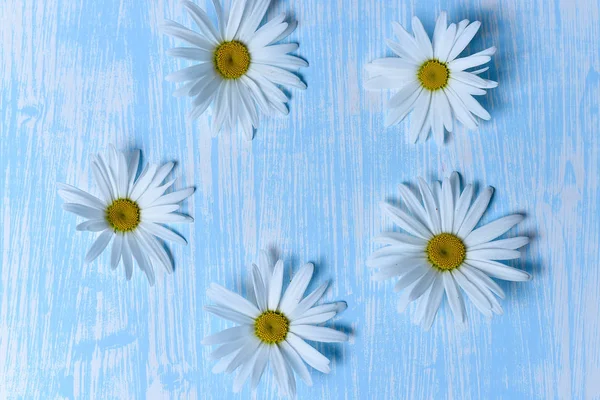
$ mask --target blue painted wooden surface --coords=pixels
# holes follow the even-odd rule
[[[174,87],[162,78],[182,65],[163,54],[174,42],[158,33],[157,24],[168,17],[192,26],[177,1],[89,0],[2,0],[0,7],[0,231],[2,248],[0,278],[0,398],[36,399],[222,399],[251,397],[249,389],[233,396],[231,376],[212,375],[201,338],[228,325],[203,313],[206,286],[214,281],[240,291],[249,264],[257,259],[259,248],[275,249],[295,270],[304,260],[317,263],[317,281],[332,280],[328,299],[345,299],[350,307],[334,324],[354,332],[348,344],[318,347],[334,360],[330,376],[314,373],[314,387],[299,386],[300,399],[463,399],[600,398],[599,195],[600,3],[596,0],[460,0],[394,1],[372,0],[276,0],[268,15],[286,11],[300,22],[292,38],[300,43],[299,53],[311,66],[301,72],[309,90],[291,92],[290,115],[284,119],[264,119],[254,141],[247,143],[237,131],[212,138],[208,129],[209,114],[193,124],[184,119],[190,101],[171,97]],[[363,261],[376,246],[369,240],[390,224],[380,216],[378,201],[397,198],[397,184],[421,175],[430,181],[448,174],[457,169],[466,180],[497,188],[486,221],[516,211],[528,217],[512,234],[529,234],[533,239],[520,260],[510,263],[534,274],[531,283],[501,284],[507,292],[504,315],[489,321],[468,304],[469,325],[458,327],[444,304],[430,333],[410,323],[410,313],[397,315],[392,283],[372,283]],[[406,24],[417,14],[430,32],[439,11],[448,10],[450,20],[480,19],[484,26],[466,53],[497,45],[489,77],[501,83],[482,100],[494,118],[472,133],[459,128],[446,146],[407,144],[406,125],[383,129],[384,105],[389,93],[366,93],[362,88],[364,64],[387,53],[383,40],[392,36],[391,22]],[[87,267],[82,262],[94,235],[75,232],[76,218],[61,210],[55,182],[66,182],[96,193],[88,162],[90,154],[106,149],[111,142],[124,149],[140,148],[146,161],[178,161],[179,186],[196,185],[197,191],[187,206],[196,223],[181,229],[191,243],[186,247],[172,247],[177,269],[172,277],[159,270],[156,287],[149,287],[139,269],[128,283],[122,269],[110,271],[108,253]],[[277,398],[271,377],[259,386],[256,399]]]

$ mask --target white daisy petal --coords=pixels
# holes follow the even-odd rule
[[[405,234],[397,232],[383,232],[376,236],[373,241],[380,244],[384,244],[397,246],[405,248],[408,250],[415,250],[422,249],[427,244],[426,240]]]
[[[336,302],[334,303],[325,304],[313,307],[306,311],[300,314],[299,318],[307,318],[311,316],[323,313],[335,311],[337,314],[343,311],[347,308],[347,304],[344,302]]]
[[[311,316],[300,318],[291,322],[291,325],[314,325],[323,323],[331,319],[336,316],[336,312],[332,311],[332,312],[318,314]]]
[[[410,139],[412,143],[415,143],[419,137],[419,133],[422,131],[423,127],[426,123],[432,97],[430,91],[423,90],[415,102],[414,106],[415,110],[412,116],[410,130]]]
[[[293,370],[289,362],[284,358],[286,370],[286,374],[288,382],[288,387],[289,389],[288,394],[290,398],[296,398],[297,393],[296,390],[296,381]]]
[[[469,24],[470,21],[466,19],[462,19],[457,26],[456,34],[452,43],[454,45],[461,36]]]
[[[233,390],[234,393],[239,393],[243,386],[250,376],[254,368],[256,361],[256,353],[251,355],[249,360],[243,364],[242,368],[238,372],[234,381]]]
[[[441,228],[440,211],[437,205],[432,192],[430,188],[427,184],[422,178],[418,178],[419,188],[425,207],[429,220],[429,224],[432,233],[437,234],[441,233],[442,227]]]
[[[252,272],[252,282],[254,290],[254,294],[257,304],[258,308],[261,310],[266,310],[267,308],[268,294],[259,269],[256,265],[253,265]]]
[[[115,235],[112,246],[111,253],[111,267],[112,269],[116,269],[120,261],[122,253],[122,248],[124,239],[123,235],[117,234],[115,234]]]
[[[474,202],[467,213],[463,222],[457,232],[457,236],[464,238],[468,236],[473,230],[481,218],[483,214],[487,208],[491,199],[493,192],[493,187],[486,187]]]
[[[190,1],[186,0],[182,0],[181,3],[186,10],[190,15],[194,21],[198,26],[204,37],[212,43],[217,44],[221,39],[219,34],[210,20],[207,14],[199,7],[194,3]]]
[[[496,249],[481,249],[479,250],[469,250],[467,256],[467,260],[478,260],[482,261],[491,260],[509,260],[519,258],[521,254],[518,250]]]
[[[150,285],[153,286],[155,282],[155,277],[153,267],[149,263],[146,253],[141,248],[139,240],[136,235],[130,233],[127,237],[129,247],[133,256],[137,262],[141,270],[145,273]]]
[[[452,200],[455,207],[457,206],[460,195],[461,194],[460,189],[460,177],[458,173],[456,172],[452,172],[449,179],[450,179],[451,188],[452,194]],[[454,214],[452,218],[454,221]],[[452,227],[449,228],[452,230]]]
[[[478,75],[489,70],[489,67],[484,67],[486,68],[481,68],[476,70],[470,71],[473,74]],[[481,90],[477,89],[478,93],[473,93],[471,94],[481,95],[486,94],[485,90]],[[458,81],[453,81],[456,82]]]
[[[189,223],[193,222],[193,218],[189,216],[181,214],[175,213],[170,213],[161,215],[155,214],[147,217],[147,221],[157,223]]]
[[[132,186],[129,198],[134,201],[137,201],[139,197],[143,195],[150,185],[158,169],[158,166],[154,164],[149,164]]]
[[[491,317],[492,315],[491,309],[492,307],[489,301],[485,296],[473,283],[469,281],[463,273],[458,269],[456,269],[451,272],[456,281],[476,307],[486,316]]]
[[[452,88],[453,87],[449,86],[444,91],[448,99],[451,106],[453,112],[457,120],[470,130],[474,130],[477,128],[478,124],[469,111],[463,102]]]
[[[77,225],[76,228],[77,231],[82,231],[99,232],[110,228],[104,217],[100,219],[91,219],[83,222]]]
[[[438,59],[443,62],[445,62],[448,60],[448,56],[451,50],[454,43],[454,40],[456,36],[457,28],[456,24],[452,23],[448,27],[446,31],[442,36],[442,40],[441,41],[438,55],[439,55]]]
[[[416,258],[414,257],[422,258],[423,247],[409,246],[411,245],[402,244],[400,245],[393,245],[387,246],[377,250],[371,254],[367,260],[374,261],[381,258],[386,258],[390,256],[396,257],[402,260],[408,258]]]
[[[288,314],[293,311],[302,299],[302,297],[311,280],[314,269],[314,265],[311,263],[307,263],[297,272],[285,292],[279,305],[279,309],[285,314]]]
[[[260,380],[263,374],[268,361],[270,357],[269,352],[270,354],[270,346],[268,346],[261,344],[257,351],[256,357],[257,359],[252,372],[251,381],[251,386],[253,390],[257,387]]]
[[[481,106],[477,100],[476,100],[467,92],[454,85],[450,88],[459,95],[461,100],[465,106],[469,111],[478,117],[484,120],[490,120],[491,118],[490,114]]]
[[[393,222],[406,231],[411,234],[424,239],[429,237],[431,234],[427,228],[417,220],[413,217],[407,214],[403,211],[386,203],[380,203],[380,206],[385,213],[391,218]]]
[[[284,357],[293,369],[308,386],[312,386],[312,379],[308,370],[301,358],[291,345],[285,341],[284,341],[279,344],[279,347]]]
[[[308,344],[302,339],[294,334],[295,333],[289,332],[286,340],[297,352],[306,363],[315,369],[323,373],[328,374],[330,371],[330,361],[318,351]]]
[[[451,231],[453,227],[454,211],[455,207],[454,205],[453,188],[452,190],[450,179],[446,178],[443,182],[440,203],[442,230],[442,231],[447,232]]]
[[[123,238],[122,251],[122,257],[127,281],[128,279],[129,281],[132,277],[133,269],[133,265],[132,256],[128,241],[126,237]]]
[[[226,329],[215,334],[208,336],[203,339],[201,343],[204,345],[212,345],[233,342],[246,337],[250,334],[254,332],[250,325],[242,325],[231,328]]]
[[[408,56],[418,63],[426,59],[427,55],[424,50],[420,48],[416,41],[414,37],[407,32],[401,25],[396,22],[395,21],[392,25],[393,32],[400,41],[401,45],[404,49],[403,54],[397,54],[403,56]]]
[[[142,222],[141,226],[153,235],[158,237],[164,240],[171,241],[184,245],[187,245],[187,242],[184,237],[173,231],[161,225],[151,222]]]
[[[101,169],[97,162],[92,160],[91,164],[92,172],[95,180],[100,189],[103,198],[106,203],[110,202],[116,198],[112,190],[112,187],[109,182],[107,177]],[[93,160],[96,158],[91,158]]]
[[[242,20],[239,28],[237,37],[241,41],[246,42],[248,38],[255,33],[257,28],[265,15],[270,4],[271,0],[256,0],[252,9],[248,9],[249,13],[247,17]]]
[[[244,363],[248,362],[257,349],[260,344],[259,340],[248,340],[236,355],[231,361],[224,372],[228,374],[234,371]]]
[[[165,80],[169,82],[184,82],[199,79],[214,68],[212,63],[202,63],[187,67],[172,73],[166,76]]]
[[[503,300],[505,298],[505,294],[502,288],[493,280],[486,274],[478,269],[472,267],[466,263],[461,266],[461,271],[472,281],[479,279],[485,286]],[[476,276],[472,279],[473,275]]]
[[[212,373],[216,374],[223,373],[224,373],[227,368],[233,359],[237,354],[240,350],[239,348],[233,352],[223,357],[216,363],[212,369]]]
[[[471,204],[472,197],[474,193],[473,186],[469,184],[465,188],[461,194],[457,203],[456,204],[455,213],[452,232],[458,232],[460,228],[464,221],[464,219],[468,212]]]
[[[193,31],[186,28],[180,24],[169,20],[165,20],[159,27],[160,31],[164,34],[171,36],[184,41],[197,47],[204,50],[212,50],[214,44],[209,40]]]
[[[276,84],[285,86],[289,86],[301,89],[306,89],[306,84],[300,80],[300,78],[294,74],[281,68],[276,67],[276,66],[260,64],[254,64],[251,68],[261,74],[265,75],[267,79]]]
[[[410,72],[414,74],[418,65],[411,60],[394,57],[384,57],[377,59],[373,60],[369,65],[373,67],[379,67],[379,70],[393,70],[405,72]]]
[[[439,59],[440,47],[443,36],[445,34],[447,27],[447,15],[445,11],[441,12],[436,21],[436,23],[433,36],[434,58]]]
[[[400,278],[398,282],[395,284],[394,289],[395,292],[398,292],[408,287],[419,280],[431,270],[422,263],[419,264],[416,264]]]
[[[204,49],[199,48],[195,47],[175,47],[177,48],[168,49],[166,52],[167,55],[172,57],[195,61],[206,62],[212,61],[212,56],[211,52]]]
[[[448,300],[451,309],[455,318],[456,319],[462,322],[466,321],[463,298],[458,289],[457,284],[454,278],[450,272],[443,272],[442,275],[446,296]]]
[[[259,309],[257,308],[250,302],[241,296],[217,284],[213,283],[207,291],[207,296],[216,303],[241,313],[251,318],[256,318],[260,313]]]
[[[265,287],[268,292],[268,286],[269,288],[268,282],[273,273],[274,265],[269,255],[265,250],[261,250],[259,254],[259,264],[258,264]]]
[[[244,314],[234,310],[220,306],[204,306],[204,309],[209,312],[220,317],[236,323],[249,325],[254,323],[253,319]]]
[[[433,58],[433,48],[430,40],[421,22],[418,17],[414,16],[412,19],[412,26],[415,37],[420,49],[423,51],[425,56],[430,59]]]
[[[452,71],[452,78],[462,82],[468,85],[484,89],[489,89],[494,88],[498,86],[497,82],[483,79],[472,73],[463,71]]]
[[[272,43],[273,43],[278,36],[285,31],[288,26],[287,22],[282,22],[286,15],[282,13],[277,17],[274,18],[258,30],[252,38],[248,43],[248,47],[250,51],[255,51]]]
[[[446,97],[445,96],[442,91],[438,91],[433,94],[432,99],[432,107],[429,115],[431,127],[435,140],[438,146],[444,145],[445,136],[444,131],[444,117],[441,111],[443,106],[443,102],[442,97]],[[435,112],[432,110],[436,110]]]
[[[75,214],[82,217],[92,219],[104,219],[104,211],[89,207],[79,204],[70,203],[66,203],[61,206],[64,210]]]
[[[296,20],[290,20],[286,29],[274,39],[270,42],[270,44],[275,43],[286,38],[292,33],[296,30],[298,23]]]
[[[411,290],[409,297],[409,301],[413,301],[421,297],[425,292],[432,284],[436,278],[437,272],[433,269],[429,269],[424,275],[419,278],[415,285]]]
[[[289,313],[290,320],[294,320],[297,318],[302,318],[307,311],[318,301],[319,301],[325,292],[328,286],[328,283],[324,283],[321,285],[307,296],[296,306],[294,310]]]
[[[479,66],[480,65],[488,63],[492,58],[489,56],[470,56],[468,57],[460,58],[453,61],[449,63],[449,67],[454,71],[463,71],[463,70]]]
[[[469,266],[466,265],[461,267],[461,271],[469,281],[473,283],[481,292],[487,299],[491,305],[491,311],[499,315],[504,314],[501,306],[489,288],[487,282],[483,281],[477,274],[473,273],[474,269],[464,268]]]
[[[393,266],[382,268],[371,276],[372,281],[384,281],[397,276],[400,276],[414,269],[414,265],[406,264],[400,264],[402,265]]]
[[[529,237],[515,237],[511,238],[482,243],[469,247],[470,250],[489,249],[506,249],[515,250],[524,246],[529,243]]]
[[[280,389],[282,395],[286,395],[291,397],[291,390],[290,383],[285,361],[278,346],[273,346],[270,350],[270,361],[275,378]]]
[[[279,260],[276,264],[274,268],[272,276],[270,280],[268,296],[268,309],[273,310],[277,309],[279,304],[280,299],[282,290],[283,278],[283,261]]]
[[[411,268],[414,264],[418,264],[424,262],[425,258],[422,252],[420,253],[404,253],[400,255],[390,255],[381,257],[371,258],[371,257],[366,260],[367,267],[372,268],[387,268],[391,267],[404,268]]]
[[[290,330],[293,333],[307,340],[322,342],[344,342],[348,340],[348,336],[344,333],[331,328],[317,326],[305,325],[291,325]]]
[[[56,184],[59,188],[58,193],[62,199],[70,203],[75,203],[80,204],[85,206],[102,210],[106,207],[106,203],[98,198],[72,186],[61,183]]]
[[[159,217],[162,215],[170,213],[179,210],[180,206],[176,204],[166,204],[168,205],[155,206],[149,207],[144,209],[142,216],[145,219],[150,220],[155,217]]]
[[[246,9],[247,0],[233,0],[230,8],[229,17],[226,27],[225,31],[225,35],[224,39],[228,41],[233,39],[238,32],[242,18]]]
[[[241,338],[235,341],[227,342],[221,345],[215,350],[209,354],[209,358],[213,360],[219,360],[232,354],[235,352],[240,350],[248,341],[246,337]]]
[[[96,259],[104,250],[110,242],[114,234],[110,230],[106,230],[99,235],[88,251],[85,258],[84,262],[89,263]]]
[[[425,292],[416,302],[417,303],[412,317],[412,322],[417,325],[422,325],[423,320],[428,307],[430,292],[431,294],[432,285],[427,288]]]
[[[461,33],[457,32],[457,37],[455,42],[450,53],[449,52],[448,60],[454,60],[466,47],[471,41],[479,29],[481,25],[480,21],[475,21],[468,25]]]
[[[466,246],[470,248],[473,246],[488,242],[502,235],[524,219],[523,215],[513,214],[499,219],[472,231],[464,240]]]
[[[163,244],[156,239],[156,237],[142,227],[135,232],[142,238],[145,245],[150,251],[150,255],[155,258],[156,261],[165,268],[168,274],[172,274],[174,270],[172,261],[171,259],[163,247]]]
[[[385,122],[385,126],[389,127],[405,119],[406,116],[414,109],[416,101],[424,90],[420,89],[410,95],[399,107],[391,109],[390,113],[386,117]]]

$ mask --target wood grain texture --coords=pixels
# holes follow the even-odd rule
[[[0,286],[0,399],[197,399],[278,398],[270,373],[253,396],[248,388],[234,396],[231,375],[213,375],[201,338],[228,325],[202,311],[207,284],[214,281],[240,291],[247,269],[262,247],[276,251],[296,270],[304,261],[315,261],[318,272],[312,286],[330,279],[329,299],[345,299],[350,306],[334,325],[353,333],[349,344],[316,346],[333,360],[331,375],[313,373],[314,387],[299,386],[299,399],[589,399],[600,398],[599,194],[600,3],[596,0],[437,0],[413,1],[353,0],[274,0],[269,16],[286,11],[300,22],[291,40],[300,42],[299,54],[311,64],[302,72],[308,91],[292,91],[289,118],[264,119],[253,143],[244,141],[241,132],[225,132],[213,139],[208,131],[209,114],[192,123],[184,119],[191,102],[171,97],[174,87],[163,76],[183,65],[163,54],[174,42],[158,33],[157,26],[165,17],[192,25],[176,0],[1,0],[0,5],[0,214],[1,255]],[[372,283],[363,261],[375,247],[370,238],[390,225],[377,208],[380,200],[397,199],[397,184],[421,175],[430,180],[442,177],[457,169],[465,180],[497,188],[486,221],[519,211],[528,217],[512,234],[527,234],[534,238],[520,259],[511,264],[531,272],[533,282],[501,285],[507,292],[504,315],[489,321],[468,304],[469,325],[457,327],[445,303],[429,333],[410,323],[410,312],[398,316],[391,283]],[[406,123],[384,130],[384,105],[389,93],[367,93],[362,89],[364,64],[387,53],[383,39],[391,37],[393,20],[408,26],[412,14],[420,17],[430,32],[440,10],[447,10],[453,23],[465,18],[482,20],[483,28],[466,52],[472,53],[494,44],[499,48],[488,76],[501,83],[482,100],[494,118],[474,133],[458,128],[445,147],[407,144]],[[90,154],[106,149],[111,142],[124,149],[141,148],[145,161],[177,161],[178,187],[195,185],[198,191],[186,204],[196,223],[180,229],[190,241],[187,247],[171,246],[177,267],[173,276],[158,271],[156,287],[150,287],[139,269],[128,283],[122,269],[111,271],[108,253],[87,267],[82,262],[94,235],[75,232],[76,218],[61,209],[55,182],[65,182],[95,192],[88,161]]]

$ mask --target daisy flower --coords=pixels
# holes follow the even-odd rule
[[[518,249],[529,243],[528,237],[517,237],[495,240],[523,220],[523,216],[516,214],[501,218],[475,229],[490,201],[494,189],[488,187],[472,202],[474,190],[472,185],[467,185],[461,193],[459,175],[455,172],[441,184],[437,181],[430,188],[423,179],[419,179],[420,200],[406,185],[400,185],[400,196],[407,212],[383,202],[382,209],[406,233],[386,232],[377,237],[376,241],[387,246],[374,252],[367,260],[367,267],[379,269],[373,276],[373,280],[385,280],[401,276],[394,288],[395,292],[404,290],[398,305],[398,311],[402,313],[410,302],[419,299],[414,319],[426,329],[430,329],[445,292],[455,318],[466,321],[462,290],[480,312],[489,317],[494,313],[503,314],[502,308],[494,295],[504,299],[504,292],[490,277],[511,281],[525,281],[530,279],[530,275],[524,271],[510,267],[497,261],[515,259],[522,255]]]
[[[106,156],[99,155],[91,157],[91,167],[96,182],[100,190],[100,196],[96,197],[75,187],[62,183],[58,184],[58,193],[66,202],[62,209],[87,219],[75,227],[79,231],[101,232],[85,256],[85,264],[94,261],[107,247],[112,242],[110,261],[112,269],[116,268],[122,259],[125,268],[126,278],[131,280],[134,258],[152,286],[156,280],[153,267],[162,265],[171,274],[173,270],[173,264],[160,239],[186,244],[186,239],[161,224],[166,223],[193,222],[192,217],[174,212],[180,209],[179,203],[190,196],[195,189],[189,188],[164,194],[176,180],[174,179],[162,184],[175,165],[171,162],[161,166],[148,164],[136,179],[140,157],[139,149],[129,157],[112,147]]]
[[[431,130],[437,143],[441,145],[444,141],[444,128],[452,133],[454,117],[469,129],[474,129],[479,125],[474,115],[485,120],[490,120],[490,115],[473,96],[486,94],[485,89],[495,88],[497,83],[477,76],[488,69],[487,67],[473,71],[465,71],[488,63],[497,48],[492,47],[467,57],[457,58],[474,37],[482,24],[478,21],[470,23],[465,19],[457,25],[453,23],[447,26],[447,14],[443,11],[436,21],[432,44],[418,17],[413,17],[412,22],[414,36],[410,34],[398,23],[394,23],[393,30],[400,42],[387,40],[387,44],[398,57],[380,58],[367,65],[366,70],[373,76],[364,84],[367,90],[391,89],[401,89],[389,101],[388,106],[390,111],[385,120],[386,126],[391,126],[403,120],[414,109],[410,129],[410,139],[414,144],[417,140],[426,141]]]
[[[216,134],[224,127],[234,128],[238,121],[248,139],[253,138],[253,127],[258,127],[259,111],[265,114],[289,114],[285,103],[289,100],[279,86],[288,86],[305,89],[306,85],[292,72],[308,65],[306,61],[288,53],[295,51],[298,47],[296,43],[274,44],[290,35],[296,27],[296,22],[285,22],[285,12],[273,18],[263,25],[259,26],[272,0],[233,0],[228,15],[224,12],[220,0],[213,0],[218,22],[217,26],[213,25],[206,12],[190,1],[181,1],[199,29],[198,33],[170,20],[165,21],[161,28],[164,33],[188,43],[193,47],[179,47],[168,50],[167,55],[199,62],[194,65],[168,75],[166,80],[185,83],[175,91],[174,96],[193,96],[193,106],[187,117],[197,119],[212,103],[213,109],[212,130]]]
[[[214,373],[238,371],[233,386],[234,392],[238,392],[250,376],[253,390],[257,387],[268,362],[282,393],[294,398],[296,391],[296,381],[294,375],[298,375],[307,385],[312,386],[312,379],[305,363],[315,369],[324,373],[330,373],[329,360],[305,341],[328,342],[347,342],[347,335],[331,328],[316,325],[324,323],[346,308],[345,302],[315,305],[323,295],[327,288],[326,282],[304,298],[302,297],[313,275],[314,267],[311,263],[305,264],[296,274],[283,294],[284,263],[280,260],[273,266],[266,252],[261,252],[259,266],[253,264],[247,292],[249,300],[216,284],[212,284],[206,294],[216,305],[204,307],[207,311],[240,325],[225,330],[205,338],[202,343],[206,345],[222,345],[211,353],[211,358],[219,360],[213,368]]]

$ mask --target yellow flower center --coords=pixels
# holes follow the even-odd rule
[[[234,40],[222,43],[216,49],[214,55],[214,62],[216,70],[224,79],[237,79],[243,76],[248,70],[251,61],[250,54],[247,47],[239,41]]]
[[[282,342],[286,337],[289,330],[289,321],[287,317],[280,312],[276,311],[265,311],[256,318],[254,325],[256,336],[263,342],[270,344],[276,344]]]
[[[115,231],[126,232],[134,230],[140,224],[140,208],[136,202],[126,198],[121,198],[116,200],[115,200],[110,204],[106,210],[106,219],[109,224]]]
[[[432,58],[421,65],[418,71],[418,79],[423,87],[431,91],[442,89],[447,85],[449,78],[450,72],[446,64]]]
[[[451,270],[460,266],[464,261],[466,257],[466,248],[461,239],[454,235],[449,233],[441,233],[429,240],[426,248],[426,252],[428,260],[433,266],[443,270]]]

